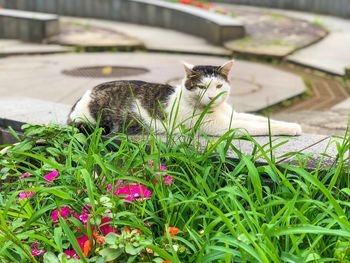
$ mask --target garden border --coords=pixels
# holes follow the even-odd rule
[[[97,18],[148,25],[167,28],[177,30],[204,38],[209,42],[218,45],[220,45],[229,40],[240,38],[244,36],[245,32],[243,24],[235,19],[231,18],[194,7],[175,3],[170,3],[157,0],[58,0],[33,0],[29,1],[23,0],[0,0],[0,5],[6,8],[40,12],[51,13],[68,16]]]
[[[259,7],[266,7],[282,9],[291,10],[295,10],[314,13],[336,16],[350,19],[350,0],[210,0],[211,2],[222,3],[243,5],[247,5]]]

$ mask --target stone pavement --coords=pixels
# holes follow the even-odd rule
[[[296,12],[288,12],[288,15],[292,15],[310,21],[320,21],[329,31],[329,35],[324,39],[318,43],[307,48],[301,50],[288,57],[289,61],[323,71],[338,75],[345,75],[345,69],[350,63],[350,20],[327,16],[308,14]]]
[[[10,126],[19,132],[21,125],[25,123],[40,124],[46,125],[51,123],[58,124],[65,124],[70,108],[70,106],[64,104],[51,102],[35,99],[15,97],[1,97],[0,102],[0,144],[4,144],[14,142],[10,135],[5,130],[1,130]],[[335,141],[336,139],[328,136],[311,134],[303,134],[302,136],[294,137],[279,136],[273,137],[271,144],[277,148],[272,151],[272,156],[275,158],[277,163],[293,163],[296,159],[294,155],[287,155],[290,153],[297,152],[301,155],[307,156],[309,161],[307,166],[312,169],[320,163],[324,166],[332,165],[335,160],[337,151]],[[249,154],[253,152],[254,146],[252,142],[244,140],[236,140],[232,142],[242,153]],[[266,151],[270,148],[269,143],[269,138],[265,136],[263,137],[254,137],[255,141]],[[237,159],[237,154],[230,150],[227,157]],[[259,158],[256,162],[265,163],[264,158]],[[206,143],[203,138],[203,145],[206,145]]]
[[[69,104],[73,104],[84,92],[98,84],[115,79],[137,79],[154,82],[175,84],[180,82],[185,74],[181,61],[186,61],[193,64],[203,64],[220,65],[227,61],[226,59],[209,56],[179,55],[152,53],[138,53],[97,53],[33,56],[11,57],[0,59],[0,97],[7,96],[19,96]],[[256,111],[303,93],[305,89],[304,83],[299,76],[261,64],[236,60],[231,78],[233,89],[229,101],[237,111]],[[126,77],[122,71],[120,77],[112,76],[108,78],[108,72],[100,78],[83,77],[76,77],[63,74],[63,71],[92,66],[102,66],[96,73],[100,73],[105,66],[108,71],[112,71],[111,66],[144,68],[145,72],[140,75],[133,75]]]
[[[341,136],[345,135],[346,130],[349,126],[349,109],[334,110],[332,109],[330,110],[305,110],[294,112],[285,112],[273,114],[271,118],[280,119],[286,121],[290,121],[297,122],[303,127],[303,131],[309,133],[319,134],[326,135],[337,135]]]
[[[50,38],[49,42],[65,45],[77,47],[88,48],[117,48],[118,50],[125,49],[130,50],[136,48],[143,48],[143,42],[135,38],[131,37],[126,34],[107,28],[93,25],[77,20],[72,21],[60,22],[60,32],[55,36]]]
[[[63,53],[72,51],[72,49],[67,47],[63,47],[59,45],[49,44],[43,44],[29,43],[23,42],[18,40],[0,39],[0,57],[3,56],[17,55],[30,54],[42,54]]]
[[[296,50],[302,48],[318,41],[327,35],[327,31],[319,25],[315,23],[287,16],[277,11],[272,11],[268,9],[257,8],[249,6],[234,5],[217,3],[212,6],[213,11],[219,12],[235,18],[244,24],[246,31],[246,36],[242,39],[226,42],[224,46],[228,49],[240,54],[257,56],[282,58],[292,53]]]
[[[60,17],[60,21],[64,23],[79,23],[88,26],[98,27],[122,33],[132,38],[137,39],[142,42],[145,48],[150,51],[199,54],[222,56],[230,56],[232,52],[222,47],[209,44],[205,39],[195,36],[173,30],[155,27],[106,20],[81,18],[65,17]]]
[[[317,43],[302,49],[287,57],[288,60],[295,63],[334,74],[343,76],[345,73],[345,68],[350,66],[350,20],[329,16],[309,13],[294,11],[290,11],[278,9],[258,7],[244,6],[247,10],[256,10],[262,12],[274,13],[278,20],[278,16],[286,16],[297,19],[300,19],[315,25],[321,25],[329,31],[328,35]],[[242,8],[243,5],[224,5],[232,10]],[[290,37],[295,38],[294,33]]]

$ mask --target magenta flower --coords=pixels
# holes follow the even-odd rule
[[[167,171],[168,170],[166,166],[160,165],[159,168],[159,170],[163,171]]]
[[[33,243],[29,246],[32,248],[37,248],[37,247],[40,243],[37,241]]]
[[[39,256],[45,253],[45,250],[39,250],[39,249],[35,247],[31,252],[31,255],[34,256]]]
[[[57,222],[58,220],[59,211],[57,209],[53,211],[51,216],[52,220],[52,221]]]
[[[63,207],[59,210],[57,210],[57,209],[53,211],[51,217],[54,222],[58,222],[58,215],[60,214],[62,218],[67,218],[69,215],[71,211],[70,207],[68,206],[64,206],[66,207]]]
[[[68,258],[71,258],[80,259],[79,254],[78,256],[76,252],[73,248],[72,250],[65,250],[64,253],[66,254]]]
[[[105,236],[109,233],[113,232],[115,233],[118,231],[116,230],[112,227],[111,227],[109,223],[112,219],[108,217],[103,217],[101,221],[101,223],[99,227],[101,233]]]
[[[144,186],[145,185],[137,184],[133,183],[133,184],[126,185],[118,188],[116,190],[114,193],[114,195],[123,195],[122,199],[132,202],[136,200],[141,200],[149,198],[152,194],[153,193]]]
[[[167,186],[169,186],[173,180],[173,177],[171,176],[165,176],[167,177],[163,177],[164,184]]]
[[[84,224],[86,224],[88,220],[89,216],[89,214],[85,212],[83,212],[82,215],[79,216],[79,220]]]
[[[59,174],[57,170],[55,170],[51,172],[44,176],[44,179],[47,181],[52,182]]]
[[[30,174],[27,172],[23,174],[18,178],[23,179],[27,177],[30,177]]]
[[[35,194],[37,193],[34,191],[28,191],[26,192],[21,192],[19,195],[18,200],[20,200],[24,199],[29,198]]]
[[[60,209],[60,213],[62,217],[62,218],[66,218],[68,217],[70,212],[71,212],[71,210],[69,206],[65,206]]]
[[[84,251],[84,243],[89,240],[88,236],[86,235],[84,235],[82,236],[78,238],[77,237],[77,241],[82,251]]]

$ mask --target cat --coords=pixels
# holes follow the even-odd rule
[[[103,83],[86,92],[74,105],[69,113],[68,124],[84,125],[86,121],[95,124],[100,114],[100,126],[104,128],[105,133],[126,131],[134,133],[140,132],[145,125],[157,132],[163,133],[172,125],[178,129],[180,122],[187,128],[192,128],[203,111],[207,111],[204,116],[201,126],[201,131],[211,136],[221,136],[231,129],[238,128],[253,136],[274,135],[286,135],[293,136],[300,135],[302,131],[300,124],[270,120],[271,131],[269,131],[268,118],[251,114],[235,112],[226,101],[230,92],[229,75],[233,65],[233,61],[229,61],[220,66],[192,65],[184,62],[185,76],[181,84],[176,86],[132,80],[122,80]]]

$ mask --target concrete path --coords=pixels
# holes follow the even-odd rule
[[[329,31],[329,35],[318,43],[297,52],[288,57],[289,61],[304,65],[327,72],[338,75],[344,75],[346,67],[350,66],[350,20],[329,16],[295,12],[283,11],[288,15],[310,21],[315,21],[325,26]]]
[[[276,16],[287,16],[298,19],[304,20],[316,25],[321,25],[326,28],[329,32],[328,36],[327,36],[319,42],[294,53],[287,57],[288,60],[295,63],[338,75],[345,75],[345,67],[350,67],[350,20],[329,16],[296,11],[290,11],[278,9],[235,5],[222,4],[222,6],[229,6],[234,12],[235,6],[238,10],[243,7],[249,10],[254,10],[267,12]],[[289,37],[294,38],[294,34]]]
[[[23,42],[18,40],[0,39],[0,57],[3,56],[17,55],[30,54],[42,54],[63,53],[72,51],[72,49],[67,47],[64,47],[59,45],[55,45],[49,44],[51,45],[39,44],[29,43]]]
[[[137,79],[154,82],[176,84],[180,82],[185,74],[181,61],[186,61],[193,64],[222,65],[227,59],[208,56],[203,56],[150,53],[87,53],[85,54],[75,54],[35,56],[12,57],[0,59],[0,97],[7,96],[19,96],[69,104],[73,104],[84,92],[98,84],[115,79]],[[303,81],[299,76],[261,64],[236,60],[231,78],[232,90],[229,102],[237,111],[257,111],[305,92],[305,87]],[[126,77],[122,72],[120,77],[102,75],[102,78],[76,77],[63,74],[63,71],[84,67],[94,67],[97,66],[106,67],[107,71],[111,71],[110,66],[144,68],[146,72],[140,75],[133,75]],[[98,69],[98,73],[104,69]]]

